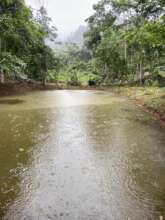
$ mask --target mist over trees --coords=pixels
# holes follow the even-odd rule
[[[71,35],[67,38],[67,42],[76,44],[80,46],[82,46],[84,43],[84,34],[87,30],[87,26],[80,25],[76,31],[70,34]]]
[[[152,1],[148,0],[143,1],[139,0],[101,0],[93,6],[94,14],[86,19],[87,25],[88,25],[84,34],[83,45],[76,43],[76,38],[78,39],[80,29],[73,34],[69,40],[70,46],[67,54],[65,50],[65,56],[70,61],[66,64],[70,72],[70,65],[73,59],[72,53],[75,49],[74,43],[81,46],[76,49],[80,53],[86,50],[86,54],[90,54],[86,60],[85,63],[83,59],[78,61],[77,65],[73,66],[83,66],[78,64],[80,63],[84,62],[84,72],[92,73],[92,80],[96,77],[95,84],[103,84],[110,85],[112,84],[123,85],[127,84],[132,85],[165,86],[165,13],[165,2],[161,0],[156,0]],[[91,77],[87,77],[89,81]]]
[[[80,26],[68,39],[66,44],[57,41],[55,48],[50,48],[47,44],[55,40],[57,35],[57,29],[53,26],[45,8],[42,7],[34,13],[33,9],[26,6],[24,0],[4,0],[0,2],[0,75],[1,82],[7,79],[13,80],[17,79],[22,75],[40,82],[46,83],[46,80],[53,82],[57,82],[60,77],[68,80],[63,80],[62,82],[70,81],[72,73],[77,74],[87,81],[94,80],[96,84],[140,84],[164,86],[165,82],[165,6],[164,0],[147,0],[143,1],[139,0],[101,0],[93,6],[94,14],[87,18],[87,26]]]

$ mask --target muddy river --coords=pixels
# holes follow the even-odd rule
[[[147,113],[136,107],[127,100],[113,95],[109,92],[99,91],[62,91],[33,92],[23,96],[0,98],[0,219],[9,220],[102,220],[159,220],[160,215],[165,215],[165,129]]]

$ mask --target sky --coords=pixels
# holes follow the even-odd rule
[[[80,25],[84,25],[85,23],[85,19],[94,13],[93,12],[92,5],[98,2],[100,0],[25,0],[26,4],[34,8],[38,8],[40,4],[39,2],[44,2],[45,5],[47,9],[49,17],[51,17],[54,25],[57,27],[58,31],[58,39],[63,40],[67,39],[68,36],[77,29]]]

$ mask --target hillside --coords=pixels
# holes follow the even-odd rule
[[[86,31],[87,31],[87,27],[82,25],[79,26],[79,27],[75,32],[71,33],[72,34],[68,37],[67,42],[72,43],[79,44],[77,45],[82,45],[83,43],[83,36]]]

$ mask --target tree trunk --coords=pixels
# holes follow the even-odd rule
[[[0,36],[0,54],[2,51],[2,40]]]
[[[144,73],[142,59],[140,62],[139,69],[140,81],[140,85],[141,87],[144,83]]]
[[[4,83],[5,81],[5,76],[3,72],[1,72],[0,75],[0,83]]]
[[[125,39],[124,48],[124,56],[126,62],[127,60],[127,43]]]
[[[46,79],[47,73],[45,72],[43,72],[42,77],[42,85],[45,86],[46,84]]]

